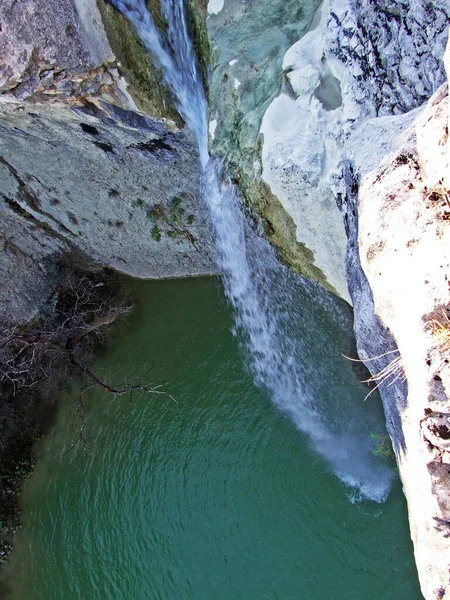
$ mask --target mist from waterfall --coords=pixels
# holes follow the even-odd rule
[[[307,435],[316,451],[327,460],[336,474],[360,496],[382,502],[388,495],[394,471],[373,454],[370,416],[365,423],[364,408],[351,406],[363,402],[360,398],[352,399],[334,361],[330,357],[331,322],[349,325],[348,317],[340,304],[319,286],[298,276],[280,264],[272,247],[263,237],[260,224],[248,215],[238,191],[230,179],[223,161],[208,155],[208,106],[203,86],[202,75],[188,31],[183,0],[160,0],[169,29],[163,39],[146,7],[145,0],[113,0],[113,4],[130,20],[163,73],[165,82],[176,98],[179,112],[196,138],[203,172],[203,194],[215,233],[216,249],[215,259],[222,274],[226,294],[234,309],[236,334],[240,337],[246,360],[257,384],[268,389],[275,404],[292,419],[298,429]],[[324,322],[323,331],[311,327],[310,306]]]

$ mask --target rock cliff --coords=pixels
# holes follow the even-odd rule
[[[286,263],[303,275],[315,279],[327,288],[348,298],[345,280],[343,250],[339,269],[335,260],[332,267],[320,258],[325,254],[321,246],[325,236],[319,236],[319,244],[313,243],[316,214],[312,214],[307,227],[300,228],[291,205],[284,207],[286,198],[295,198],[294,204],[305,189],[293,163],[285,159],[289,146],[288,136],[283,136],[283,129],[288,130],[298,150],[299,143],[297,114],[289,114],[289,107],[280,105],[281,112],[275,123],[265,116],[279,95],[287,86],[282,70],[284,53],[299,39],[307,33],[319,4],[318,0],[299,3],[295,1],[282,2],[245,3],[227,0],[219,5],[210,5],[207,22],[212,48],[212,65],[210,85],[210,132],[211,152],[225,158],[247,202],[261,214],[268,224],[267,233]],[[268,170],[266,164],[268,130],[273,125],[274,135],[272,143],[275,158],[285,176],[278,186],[272,177],[266,177]],[[336,212],[335,219],[327,219],[333,234],[328,238],[333,241],[337,229],[341,237],[340,249],[345,248],[345,234],[338,208],[333,197],[330,202],[319,200],[316,206],[326,204],[325,212]],[[336,254],[337,243],[331,242],[333,247],[328,256]]]
[[[448,440],[450,429],[450,370],[449,268],[450,170],[448,135],[449,104],[448,87],[444,84],[422,110],[414,111],[414,115],[386,117],[368,121],[357,136],[372,140],[373,157],[378,154],[380,161],[370,165],[363,153],[366,148],[361,143],[353,158],[353,189],[358,188],[358,202],[352,206],[357,211],[358,239],[353,238],[349,248],[349,286],[355,297],[356,329],[360,354],[380,380],[389,372],[384,384],[380,387],[387,414],[393,414],[390,429],[408,504],[411,530],[422,589],[426,599],[450,597],[449,575],[450,557],[450,493]],[[375,365],[372,359],[386,353],[386,331],[394,337],[398,348]],[[379,321],[367,314],[370,304]],[[395,380],[403,379],[405,384],[397,386]],[[357,281],[366,277],[364,286]]]
[[[211,84],[211,116],[210,129],[213,152],[223,154],[231,164],[246,199],[262,213],[277,233],[272,238],[286,261],[303,274],[316,279],[349,301],[345,270],[346,238],[344,224],[342,173],[347,152],[346,141],[351,132],[368,118],[390,114],[402,114],[422,104],[444,81],[442,62],[449,16],[448,3],[443,0],[434,3],[391,1],[380,2],[335,0],[302,3],[302,7],[289,3],[264,5],[263,9],[252,3],[238,6],[230,0],[211,5],[208,27],[213,47],[213,68]]]
[[[442,59],[448,35],[450,8],[447,3],[387,2],[378,5],[368,2],[338,14],[342,24],[331,53],[348,69],[342,87],[344,98],[350,98],[349,111],[358,117],[350,123],[343,143],[346,219],[349,241],[347,258],[348,282],[355,309],[355,327],[360,355],[379,382],[388,424],[408,504],[411,531],[422,591],[427,600],[450,597],[449,577],[450,557],[449,485],[446,448],[450,384],[448,369],[449,299],[449,157],[448,134],[449,100]],[[337,26],[337,13],[331,13],[331,31]],[[422,102],[434,93],[429,102],[422,106]]]
[[[3,215],[0,227],[3,249],[0,265],[0,320],[24,322],[35,316],[57,281],[60,263],[70,261],[88,268],[106,266],[133,276],[147,278],[176,277],[211,273],[216,271],[211,257],[212,239],[209,224],[200,197],[200,170],[195,141],[188,131],[168,117],[161,120],[162,106],[156,119],[138,111],[113,56],[95,2],[66,0],[57,4],[45,1],[24,5],[9,0],[0,7],[0,21],[2,25],[0,77],[0,199]]]

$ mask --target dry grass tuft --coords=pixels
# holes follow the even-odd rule
[[[381,359],[392,354],[398,354],[395,358],[393,358],[382,370],[361,382],[369,384],[375,383],[376,384],[365,397],[364,402],[368,398],[383,384],[387,384],[387,387],[389,387],[399,380],[403,382],[405,379],[402,358],[399,353],[399,349],[396,349],[366,360],[362,361],[358,359],[355,359],[342,355],[346,358],[354,362],[363,362],[365,363]]]
[[[442,309],[442,320],[432,319],[427,323],[427,327],[433,338],[433,346],[439,353],[443,359],[447,358],[450,353],[450,319],[445,310]]]

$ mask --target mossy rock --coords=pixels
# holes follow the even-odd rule
[[[123,15],[104,0],[97,1],[109,42],[114,53],[121,65],[121,70],[128,84],[128,90],[139,109],[156,118],[163,118],[173,121],[178,127],[182,127],[184,123],[176,108],[176,104],[171,92],[164,86],[162,73],[153,63],[151,55],[146,49],[132,25]],[[163,16],[159,0],[147,0],[156,24],[163,32],[167,25]]]
[[[168,28],[168,24],[166,20],[162,9],[160,0],[147,0],[146,4],[149,11],[152,15],[155,24],[158,29],[164,34]]]
[[[206,23],[207,9],[207,0],[188,0],[186,4],[188,29],[196,52],[200,67],[202,71],[204,87],[207,92],[208,84],[209,71],[211,63],[211,47]]]
[[[263,218],[266,237],[276,249],[280,260],[301,276],[314,280],[331,292],[339,296],[335,288],[329,284],[323,271],[314,264],[314,253],[302,243],[298,242],[296,234],[296,226],[294,220],[284,208],[281,203],[262,179],[247,175],[237,164],[231,164],[230,168],[236,184],[240,190],[245,202]]]

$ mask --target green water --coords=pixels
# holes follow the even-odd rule
[[[96,390],[85,396],[88,443],[85,450],[81,445],[66,453],[77,432],[76,391],[63,399],[56,426],[40,444],[38,465],[23,494],[24,524],[6,573],[13,600],[127,599],[172,600],[420,600],[420,596],[409,537],[405,502],[397,479],[386,503],[352,502],[353,493],[332,473],[327,462],[312,450],[308,441],[272,403],[265,392],[255,388],[243,365],[236,340],[230,332],[231,316],[218,283],[208,279],[133,284],[136,312],[118,326],[104,354],[93,366],[96,372],[117,382],[148,371],[147,381],[164,382],[175,399],[136,393],[131,403],[128,398],[115,399]],[[356,383],[348,388],[357,403],[364,394]]]

